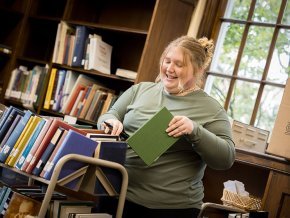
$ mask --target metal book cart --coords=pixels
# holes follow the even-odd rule
[[[54,191],[57,185],[62,186],[79,177],[81,177],[80,181],[77,188],[77,192],[93,194],[97,195],[99,193],[95,193],[95,186],[97,178],[96,173],[97,170],[100,170],[100,167],[106,167],[111,168],[117,170],[121,173],[122,177],[122,182],[121,186],[120,193],[116,194],[112,193],[108,193],[109,196],[118,196],[118,204],[116,214],[116,218],[120,218],[122,217],[128,183],[128,175],[126,169],[120,164],[113,162],[86,156],[75,154],[68,154],[60,159],[57,163],[55,167],[52,175],[50,180],[43,179],[43,178],[28,174],[17,169],[9,167],[4,164],[0,164],[0,166],[11,170],[15,172],[26,176],[29,178],[28,185],[32,185],[35,180],[48,185],[40,210],[37,217],[45,217],[48,208]],[[60,180],[58,180],[59,175],[65,163],[72,160],[78,161],[86,164],[86,166],[72,174]],[[99,181],[102,183],[103,181]]]

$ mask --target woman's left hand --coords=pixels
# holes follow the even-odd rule
[[[194,125],[193,121],[188,118],[189,117],[183,116],[174,116],[172,120],[169,122],[169,126],[166,130],[169,136],[178,137],[182,135],[186,135],[191,134],[194,129]]]

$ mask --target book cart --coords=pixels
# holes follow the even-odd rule
[[[113,162],[86,156],[75,154],[68,154],[60,159],[57,163],[53,172],[52,176],[50,180],[46,180],[40,177],[35,176],[21,171],[15,168],[10,167],[0,162],[0,166],[9,169],[14,172],[21,174],[29,178],[28,185],[32,185],[35,180],[48,185],[38,216],[39,217],[44,217],[47,212],[47,209],[51,200],[53,192],[57,186],[62,186],[77,178],[81,176],[79,187],[77,192],[81,193],[85,193],[98,195],[98,193],[94,193],[95,186],[97,177],[93,176],[99,167],[106,167],[111,168],[117,170],[121,173],[122,177],[122,182],[120,192],[118,195],[118,204],[116,214],[116,218],[121,218],[122,216],[128,184],[128,175],[126,169],[120,164]],[[78,161],[86,164],[87,165],[74,173],[60,180],[58,178],[64,164],[71,160]],[[115,195],[109,195],[113,197]]]

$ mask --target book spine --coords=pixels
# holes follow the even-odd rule
[[[57,70],[56,68],[53,68],[51,71],[49,82],[47,89],[46,95],[43,108],[45,109],[49,109],[50,107],[50,103],[53,90],[55,78],[56,78]]]
[[[21,119],[17,125],[15,129],[11,134],[7,141],[3,147],[0,152],[0,161],[5,163],[6,159],[10,153],[17,140],[21,134],[27,123],[30,118],[33,114],[30,110],[26,111],[24,116]]]

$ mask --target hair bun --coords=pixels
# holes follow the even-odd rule
[[[206,60],[203,67],[204,68],[208,67],[209,64],[213,55],[214,49],[214,44],[212,39],[209,40],[207,37],[201,37],[203,38],[198,39],[198,41],[203,48],[204,48],[206,55]]]

